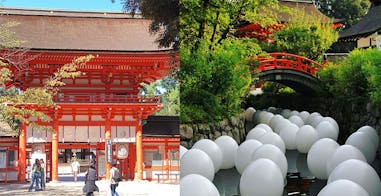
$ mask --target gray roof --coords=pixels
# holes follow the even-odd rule
[[[367,14],[357,23],[356,24],[340,33],[339,39],[344,40],[354,40],[358,39],[362,37],[365,37],[381,30],[381,6],[373,6],[375,7],[371,7]]]
[[[150,33],[149,28],[151,21],[143,18],[139,14],[135,17],[121,12],[93,12],[73,11],[51,10],[39,10],[8,8],[3,8],[1,11],[0,22],[11,21],[15,21],[20,24],[12,29],[16,34],[16,38],[26,41],[24,47],[35,49],[76,50],[107,51],[151,51],[166,50],[169,48],[159,48],[156,42],[157,36]]]

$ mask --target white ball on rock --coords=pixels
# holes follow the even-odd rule
[[[333,170],[328,179],[327,184],[329,184],[337,180],[346,179],[354,182],[358,184],[362,187],[368,192],[370,196],[381,196],[381,182],[379,177],[374,169],[370,165],[363,161],[354,159],[349,159],[351,160],[344,161]]]
[[[310,124],[312,123],[314,118],[317,116],[321,116],[321,114],[317,112],[314,112],[310,114],[305,121],[305,125],[306,124],[312,125]]]
[[[329,138],[323,138],[314,143],[310,149],[307,156],[307,164],[309,169],[314,176],[320,179],[326,179],[328,178],[327,167],[327,163],[335,152],[338,147],[340,146],[336,141]]]
[[[285,177],[286,179],[288,168],[288,163],[286,158],[283,152],[277,147],[271,144],[265,144],[261,146],[252,154],[252,156],[251,160],[254,161],[262,158],[266,158],[271,160],[275,163],[277,164],[281,171],[284,179]]]
[[[310,113],[306,111],[301,111],[303,112],[300,112],[298,116],[304,121],[304,124],[306,124],[306,121],[307,119],[310,115]]]
[[[286,149],[291,150],[297,149],[296,148],[296,133],[298,132],[299,128],[297,125],[291,123],[286,126],[280,131],[280,137],[281,137],[285,144]]]
[[[229,136],[219,136],[215,141],[215,143],[219,146],[221,150],[223,155],[223,159],[222,164],[220,169],[229,169],[234,167],[235,163],[235,157],[237,152],[238,146],[237,142],[231,137]]]
[[[299,112],[295,110],[293,110],[292,112],[291,110],[289,117],[290,115],[290,117],[295,115],[298,116],[299,114]]]
[[[252,139],[256,139],[257,140],[261,137],[267,133],[267,131],[265,129],[257,127],[256,127],[252,129],[251,129],[246,136],[246,140]]]
[[[235,166],[237,170],[240,174],[242,174],[244,170],[252,161],[252,156],[255,151],[261,146],[262,146],[262,143],[257,140],[251,139],[250,139],[240,144],[237,150],[237,153],[235,161]]]
[[[344,179],[340,179],[342,180],[337,180],[331,183],[326,185],[318,194],[317,196],[333,196],[337,195],[354,196],[369,196],[368,192],[362,187],[358,184],[352,181]]]
[[[195,196],[193,195],[202,196],[220,196],[220,195],[217,189],[213,183],[209,180],[203,176],[196,174],[191,174],[184,176],[180,181],[180,195],[183,196]]]
[[[334,126],[337,131],[338,133],[339,131],[339,126],[335,119],[334,119],[331,117],[324,117],[323,119],[324,121],[328,121]]]
[[[369,134],[370,138],[375,146],[375,149],[378,149],[379,141],[379,136],[377,132],[373,127],[369,126],[364,126],[360,128],[356,131],[359,132],[364,132],[368,134]]]
[[[252,122],[253,120],[253,116],[256,111],[253,107],[250,107],[246,109],[244,114],[246,121],[248,121]]]
[[[291,123],[292,123],[298,126],[299,127],[303,126],[304,125],[304,121],[299,116],[295,115],[294,115],[292,116],[288,119]]]
[[[268,132],[273,132],[272,128],[268,125],[263,123],[261,123],[257,125],[254,127],[262,128],[266,130]]]
[[[266,111],[262,111],[259,116],[259,123],[269,124],[270,122],[270,121],[274,115],[274,114],[271,113]]]
[[[305,125],[301,127],[300,128],[296,135],[296,146],[298,151],[302,153],[308,153],[308,152],[313,144],[319,139],[317,131],[311,126],[309,125]]]
[[[376,150],[371,140],[367,134],[368,133],[362,132],[354,132],[356,133],[352,133],[347,139],[345,143],[353,146],[360,150],[364,155],[365,156],[368,163],[372,163],[374,161],[376,153]]]
[[[210,157],[213,162],[214,166],[214,169],[215,173],[219,170],[222,164],[222,161],[223,157],[222,152],[219,147],[214,141],[207,139],[203,139],[198,141],[193,145],[192,149],[199,149],[205,152]]]
[[[274,132],[276,127],[277,129],[279,125],[282,121],[283,119],[284,121],[284,117],[278,114],[276,115],[274,115],[272,119],[270,121],[269,125],[272,129]]]
[[[320,139],[325,138],[330,138],[336,141],[337,141],[338,136],[339,132],[336,129],[329,121],[325,121],[323,120],[315,128],[317,132]]]
[[[323,121],[323,117],[321,116],[314,116],[312,119],[312,123],[311,121],[310,125],[316,128],[318,124],[322,121]]]
[[[292,110],[287,109],[283,109],[280,114],[285,118],[286,118],[286,119],[290,117],[291,111]]]
[[[188,149],[181,145],[180,146],[180,160],[181,158],[188,150]]]
[[[362,153],[356,148],[350,145],[343,145],[339,147],[338,147],[331,157],[328,161],[326,166],[328,175],[341,163],[347,160],[352,159],[357,159],[366,162],[366,159]]]
[[[201,175],[205,177],[211,181],[213,181],[214,177],[214,167],[213,163],[211,159],[204,151],[197,149],[190,149],[183,155],[180,161],[181,161],[180,176],[183,177],[189,174],[197,174]]]
[[[280,168],[272,161],[268,159],[258,159],[250,164],[245,170],[241,176],[239,188],[240,188],[240,194],[243,196],[253,196],[257,195],[270,196],[281,196],[283,193],[283,186],[284,182],[282,174]]]
[[[283,153],[285,153],[285,144],[281,137],[277,134],[273,132],[268,132],[265,134],[257,140],[264,144],[272,144],[278,147],[282,152]]]

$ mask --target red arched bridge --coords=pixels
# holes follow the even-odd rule
[[[287,53],[269,53],[267,57],[258,57],[257,60],[259,60],[259,66],[257,69],[253,70],[258,74],[259,80],[255,82],[255,85],[259,85],[266,81],[270,81],[280,83],[290,87],[299,92],[304,93],[311,94],[315,93],[320,90],[319,73],[320,69],[324,66],[316,62],[305,57]]]

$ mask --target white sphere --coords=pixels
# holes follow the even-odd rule
[[[253,119],[253,116],[256,111],[253,107],[248,107],[250,108],[247,108],[244,114],[246,121],[250,121],[250,123]]]
[[[291,117],[292,116],[298,116],[299,114],[299,112],[295,110],[294,110],[292,111],[291,111],[289,116]]]
[[[333,196],[337,195],[354,196],[369,196],[368,192],[362,187],[358,184],[352,181],[344,179],[340,179],[342,180],[337,180],[331,183],[326,185],[318,194],[317,196]]]
[[[232,138],[229,136],[219,136],[215,141],[215,142],[220,148],[222,152],[223,156],[223,160],[220,169],[229,169],[235,166],[235,157],[237,152],[238,146],[237,142]]]
[[[285,144],[286,149],[291,150],[297,149],[296,148],[296,133],[298,132],[299,128],[297,125],[291,123],[286,126],[280,131],[280,137],[281,137]]]
[[[307,119],[310,115],[310,113],[306,111],[301,111],[303,112],[300,112],[298,116],[304,121],[304,124],[306,124],[306,121]]]
[[[338,136],[339,132],[336,129],[329,121],[325,121],[323,120],[315,128],[317,132],[320,139],[325,138],[330,138],[336,141],[337,141]]]
[[[188,149],[181,145],[180,146],[180,160],[181,158],[188,150]]]
[[[291,123],[292,123],[298,126],[299,127],[303,126],[304,125],[304,121],[299,116],[295,115],[294,115],[292,116],[288,119]]]
[[[317,116],[321,116],[321,114],[316,112],[314,112],[310,114],[305,121],[305,125],[306,124],[312,125],[310,124],[312,123],[314,118]]]
[[[266,110],[269,112],[273,113],[273,114],[277,112],[277,108],[273,107],[270,107]]]
[[[193,145],[192,149],[199,149],[205,152],[210,157],[213,162],[214,166],[214,169],[215,173],[219,170],[222,164],[222,161],[223,157],[222,152],[219,147],[214,141],[207,139],[202,139],[198,141]]]
[[[217,189],[213,183],[203,176],[196,174],[191,174],[184,176],[180,181],[180,195],[183,196],[192,196],[196,195],[201,196],[220,196],[220,195]]]
[[[267,133],[267,131],[265,129],[257,127],[256,127],[252,129],[251,129],[246,136],[246,140],[252,139],[256,139],[257,140],[261,137]]]
[[[307,164],[309,169],[314,176],[320,179],[327,179],[328,175],[326,167],[328,160],[330,160],[332,156],[338,147],[340,146],[336,141],[329,138],[323,138],[314,143],[310,149],[307,156]]]
[[[180,177],[184,177],[189,174],[197,174],[201,175],[205,177],[211,181],[213,181],[214,177],[214,167],[213,163],[211,159],[204,151],[197,149],[189,149],[183,156],[180,161],[181,161],[181,166]]]
[[[252,156],[251,160],[254,161],[263,158],[269,159],[276,163],[280,169],[282,173],[283,178],[286,178],[288,169],[288,163],[286,157],[282,151],[277,147],[271,144],[265,144],[261,146],[252,154]]]
[[[328,121],[334,126],[337,131],[338,133],[339,131],[339,126],[335,119],[334,119],[331,117],[324,117],[323,119],[324,121]]]
[[[296,135],[296,146],[298,151],[302,153],[307,153],[310,149],[313,144],[319,139],[317,131],[311,126],[309,125],[303,125],[298,131]]]
[[[290,124],[293,124],[287,119],[280,119],[279,121],[273,129],[273,130],[275,133],[280,134],[280,133],[282,129]]]
[[[276,146],[284,153],[285,153],[285,144],[281,137],[277,134],[273,132],[268,132],[258,139],[258,141],[262,142],[264,144],[272,144]]]
[[[245,196],[253,196],[257,195],[270,196],[281,196],[283,193],[283,186],[284,182],[283,177],[281,171],[277,165],[272,161],[268,159],[258,159],[247,166],[241,177],[239,186],[240,190],[240,195]]]
[[[272,129],[274,132],[276,127],[277,129],[279,125],[282,121],[283,120],[284,120],[283,116],[282,116],[278,114],[276,115],[274,115],[272,119],[270,121],[269,125]]]
[[[312,118],[312,122],[310,124],[311,126],[316,127],[317,127],[318,124],[322,121],[323,121],[323,117],[321,116],[315,116]]]
[[[354,132],[356,133],[352,133],[347,139],[345,143],[353,146],[357,148],[363,153],[366,158],[368,163],[372,163],[374,161],[377,149],[375,149],[373,144],[367,133],[363,132]]]
[[[362,187],[368,192],[370,196],[381,196],[381,182],[379,177],[376,172],[370,165],[365,162],[353,159],[343,162],[335,168],[329,176],[327,184],[329,184],[337,180],[342,179],[346,179],[354,182],[358,184]]]
[[[377,132],[373,127],[369,126],[364,126],[360,128],[356,131],[359,132],[364,132],[368,134],[369,134],[370,138],[375,146],[375,149],[378,149],[379,141],[379,136]]]
[[[357,159],[366,162],[366,159],[362,153],[356,148],[350,145],[343,145],[339,147],[338,147],[331,157],[328,161],[326,167],[328,176],[340,163],[341,163],[347,160],[352,159]]]
[[[286,118],[286,119],[290,117],[291,110],[287,109],[283,109],[280,114],[285,118]]]
[[[261,113],[264,111],[258,110],[257,109],[255,113],[254,113],[252,122],[256,123],[254,124],[259,124],[260,123],[260,119]]]
[[[251,163],[252,159],[252,155],[261,145],[262,147],[262,143],[258,141],[253,139],[250,139],[240,144],[237,150],[237,153],[235,161],[235,166],[237,170],[240,174],[242,174],[245,168]]]
[[[271,118],[275,115],[271,113],[266,111],[262,111],[259,116],[259,123],[269,124],[271,119]]]
[[[261,123],[257,125],[254,127],[262,128],[266,130],[268,132],[273,132],[272,128],[268,125],[263,123]]]

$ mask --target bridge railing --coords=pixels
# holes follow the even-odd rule
[[[270,70],[275,69],[290,69],[300,71],[313,76],[316,77],[318,73],[323,66],[315,61],[312,60],[298,55],[286,53],[269,53],[270,57],[261,57],[257,58],[259,61],[259,70],[262,71]]]

